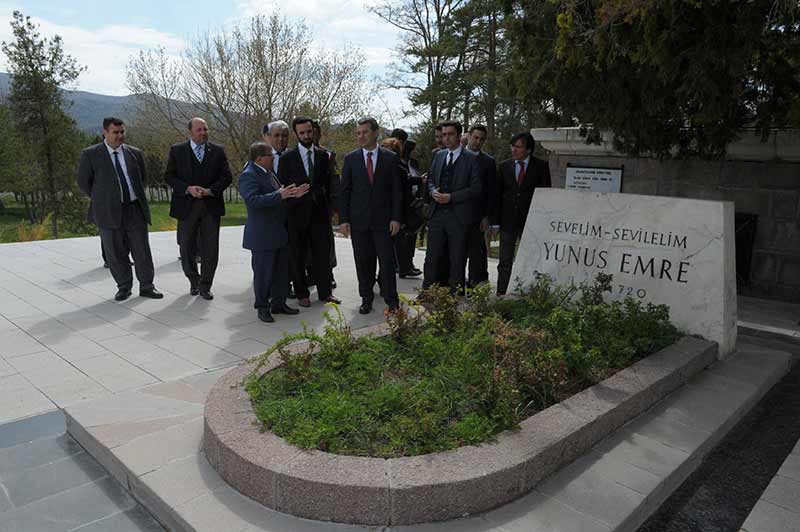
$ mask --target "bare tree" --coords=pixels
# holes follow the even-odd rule
[[[358,50],[330,51],[315,47],[309,30],[304,23],[292,23],[277,15],[252,17],[247,24],[228,31],[207,32],[194,39],[180,58],[171,57],[162,49],[146,51],[131,59],[127,67],[127,86],[137,96],[137,113],[142,127],[165,131],[171,129],[182,134],[189,117],[199,115],[207,118],[218,139],[229,147],[229,158],[236,164],[244,159],[250,142],[260,137],[262,125],[276,118],[289,118],[301,110],[324,122],[346,122],[364,110],[368,97],[364,67],[364,55]]]

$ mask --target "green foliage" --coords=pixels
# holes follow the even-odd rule
[[[677,0],[650,2],[643,0],[512,0],[510,4],[524,15],[512,29],[517,57],[524,58],[518,69],[521,77],[535,80],[541,94],[546,94],[563,114],[574,117],[578,123],[589,124],[588,134],[611,129],[618,149],[633,155],[649,153],[661,156],[680,155],[718,156],[744,127],[756,127],[765,137],[771,128],[800,124],[800,7],[797,1],[760,0],[744,2],[736,0],[691,1]],[[537,24],[543,13],[550,19]]]
[[[513,299],[492,300],[488,285],[476,287],[463,302],[444,289],[435,287],[421,293],[422,307],[403,308],[387,318],[390,334],[384,337],[355,337],[338,309],[327,313],[323,334],[308,329],[284,338],[262,356],[245,385],[262,426],[299,446],[346,454],[388,457],[424,454],[487,441],[503,430],[514,429],[521,420],[616,372],[642,357],[673,342],[680,335],[669,322],[667,307],[641,304],[633,300],[605,303],[602,294],[610,289],[610,276],[599,276],[593,286],[558,287],[542,276]],[[277,353],[281,366],[261,376],[263,367]]]

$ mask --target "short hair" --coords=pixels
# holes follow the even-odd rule
[[[376,119],[371,117],[363,117],[357,121],[357,126],[365,125],[369,124],[371,131],[376,131],[380,128]]]
[[[121,126],[125,124],[124,123],[121,119],[114,117],[107,117],[103,119],[103,121],[102,126],[104,130],[108,130],[109,125]]]
[[[401,143],[404,143],[408,138],[408,133],[404,130],[401,128],[395,128],[391,133],[389,137],[398,139]]]
[[[196,120],[203,120],[201,121],[206,122],[205,120],[199,117],[194,117],[190,119],[187,124],[187,129],[190,130],[192,129],[193,122]]]
[[[292,124],[292,129],[296,134],[296,127],[301,124],[307,123],[311,123],[313,129],[313,122],[314,122],[312,118],[305,116],[298,116],[293,119]]]
[[[487,135],[488,137],[488,132],[487,127],[481,124],[475,124],[469,130],[470,135],[474,131],[481,131]]]
[[[511,141],[511,145],[513,145],[520,140],[524,140],[527,148],[529,151],[533,152],[535,148],[535,142],[534,138],[531,133],[527,132],[521,132],[523,133],[518,133],[512,136]]]
[[[264,134],[271,134],[276,129],[284,129],[288,131],[290,129],[288,124],[282,120],[278,120],[271,122],[264,126],[265,127]]]
[[[440,123],[438,123],[434,126],[434,130],[438,131],[442,131],[442,127],[443,128],[441,121]]]
[[[463,131],[463,127],[461,123],[457,121],[453,120],[448,120],[440,123],[442,130],[446,127],[451,127],[455,128],[458,135],[461,136]]]
[[[273,151],[272,147],[268,144],[262,141],[258,141],[251,144],[249,151],[249,159],[253,162],[259,158],[269,154]]]
[[[403,157],[403,153],[401,141],[397,138],[393,137],[388,137],[381,142],[381,146],[385,148],[389,149],[396,153],[399,157]]]

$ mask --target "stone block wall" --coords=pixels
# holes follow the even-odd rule
[[[800,299],[800,163],[779,161],[705,160],[659,160],[644,158],[629,158],[612,155],[575,155],[551,153],[549,160],[554,187],[564,187],[567,165],[613,167],[623,165],[622,192],[627,193],[681,197],[699,199],[734,201],[736,213],[752,213],[758,216],[749,283],[739,287],[739,294],[798,303]]]

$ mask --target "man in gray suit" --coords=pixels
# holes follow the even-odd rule
[[[462,293],[465,287],[465,271],[468,254],[469,231],[470,227],[480,222],[482,214],[479,204],[479,200],[483,192],[480,163],[476,157],[461,146],[462,125],[455,121],[441,122],[444,148],[436,152],[427,183],[429,194],[432,201],[432,212],[428,225],[428,241],[424,269],[423,289],[438,282],[443,263],[449,262],[448,283],[452,293]]]
[[[149,242],[148,229],[150,214],[144,188],[146,181],[146,171],[142,152],[137,148],[124,144],[125,128],[123,121],[117,118],[110,117],[103,120],[104,142],[88,147],[81,153],[77,181],[82,191],[91,198],[89,214],[100,230],[101,241],[111,273],[119,288],[114,299],[120,302],[130,297],[133,281],[132,269],[128,259],[128,253],[132,253],[137,278],[140,286],[140,296],[159,300],[163,296],[153,285],[154,269]]]

